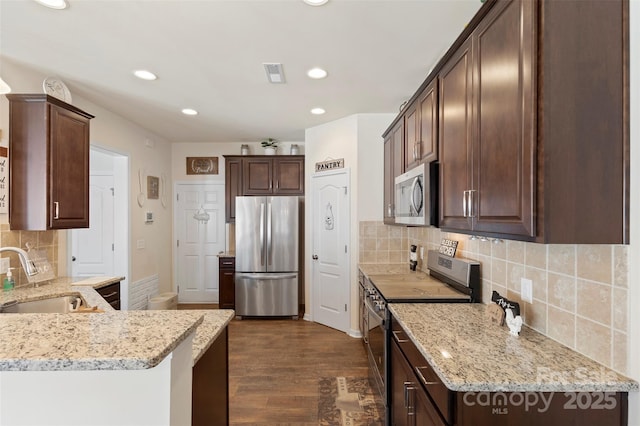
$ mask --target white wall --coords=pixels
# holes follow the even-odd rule
[[[146,200],[144,207],[140,209],[136,200],[138,192],[138,169],[145,169],[147,175],[159,176],[166,175],[168,187],[171,188],[171,145],[159,136],[112,112],[107,110],[72,93],[74,105],[96,116],[91,121],[90,138],[91,144],[129,157],[130,163],[130,232],[130,271],[129,282],[157,274],[160,280],[160,291],[168,291],[172,288],[171,253],[171,219],[172,205],[170,196],[166,208],[161,207],[160,200]],[[47,76],[2,58],[2,77],[11,87],[13,93],[42,93],[42,81]],[[2,143],[6,146],[8,139],[8,100],[3,95],[0,99],[0,127],[3,131]],[[152,225],[145,224],[144,217],[147,210],[154,212],[155,221]],[[65,239],[61,232],[61,240],[60,254],[66,253]],[[145,249],[137,249],[136,245],[137,240],[145,240]],[[149,148],[145,146],[146,139],[154,142],[154,148]],[[0,215],[0,223],[8,223],[7,215]],[[64,266],[64,259],[60,258],[60,264]]]
[[[631,198],[630,221],[630,242],[628,253],[628,264],[629,284],[628,288],[629,318],[629,347],[628,366],[629,376],[640,382],[640,308],[640,287],[638,283],[640,275],[640,123],[638,119],[640,115],[640,0],[631,0],[630,5],[630,84],[631,88],[630,101],[630,119],[631,133],[630,140],[631,182],[630,186]],[[629,425],[640,426],[640,395],[637,391],[629,395]]]
[[[305,130],[305,143],[306,155],[305,159],[306,179],[305,186],[308,190],[305,197],[307,206],[313,206],[310,192],[312,175],[315,169],[315,163],[330,159],[344,158],[344,167],[351,169],[351,192],[350,196],[351,214],[350,258],[351,308],[351,329],[354,334],[358,327],[358,280],[357,270],[359,241],[358,234],[359,221],[364,217],[382,218],[382,190],[383,141],[381,136],[396,114],[357,114]],[[313,316],[312,307],[310,299],[312,278],[312,265],[310,256],[305,256],[305,302],[307,315]],[[312,213],[309,207],[305,213],[305,233],[308,237],[305,241],[305,253],[312,253]]]

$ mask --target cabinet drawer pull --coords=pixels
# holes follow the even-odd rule
[[[101,296],[106,299],[107,298],[117,295],[119,293],[116,291],[111,293],[110,293],[106,295]]]
[[[475,190],[469,190],[468,193],[468,209],[469,211],[468,216],[471,217],[475,217],[475,213],[473,207],[473,197],[474,199],[473,193],[477,191]]]
[[[407,339],[402,339],[397,335],[401,332],[399,331],[396,330],[392,331],[393,336],[396,341],[396,342],[401,343],[406,343],[410,341]]]
[[[413,394],[416,389],[413,382],[404,382],[404,389],[405,407],[407,410],[407,415],[411,416],[415,414],[414,402]]]
[[[57,202],[54,202],[54,219],[59,219],[59,202],[55,201]]]
[[[428,386],[429,385],[436,385],[440,384],[439,382],[427,381],[422,372],[421,373],[421,369],[428,369],[428,367],[416,367],[414,368],[416,372],[416,373],[423,384]]]
[[[223,260],[222,265],[233,265],[233,262],[229,261],[225,262]]]

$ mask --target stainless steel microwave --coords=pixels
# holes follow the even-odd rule
[[[400,175],[395,178],[395,223],[416,226],[437,226],[438,216],[437,204],[438,186],[438,162],[424,163]]]

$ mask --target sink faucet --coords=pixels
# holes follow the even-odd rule
[[[24,250],[17,247],[0,247],[0,253],[6,251],[12,251],[17,253],[22,266],[27,276],[33,276],[39,273],[38,272],[35,264],[30,258],[29,260],[28,254]]]

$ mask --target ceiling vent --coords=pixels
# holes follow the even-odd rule
[[[285,83],[285,79],[283,71],[282,64],[278,63],[263,63],[268,79],[270,83],[279,84]]]

